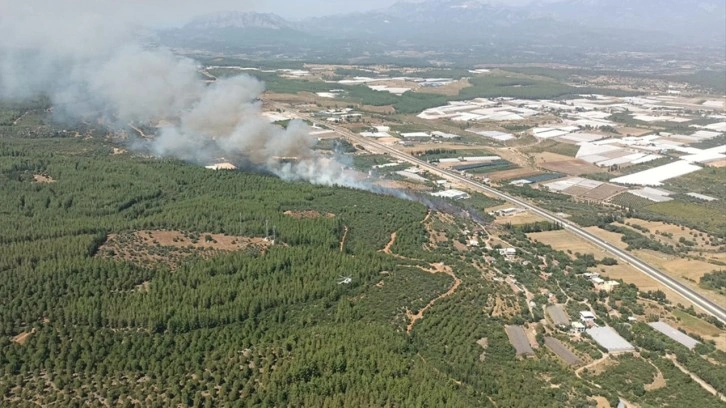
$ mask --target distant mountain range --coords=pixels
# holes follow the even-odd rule
[[[505,53],[522,53],[553,54],[587,52],[650,51],[683,47],[724,49],[726,42],[726,3],[722,0],[570,0],[540,3],[519,7],[489,4],[473,0],[430,0],[416,3],[400,2],[384,9],[367,12],[318,17],[292,22],[273,14],[233,12],[222,12],[199,17],[181,28],[162,32],[160,36],[163,42],[171,46],[228,50],[235,49],[290,53],[301,52],[324,55],[337,51],[343,55],[384,53],[393,49],[426,51],[473,52],[494,55]]]

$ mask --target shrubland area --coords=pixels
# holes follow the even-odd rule
[[[88,124],[67,128],[52,122],[45,100],[29,104],[4,105],[0,111],[0,214],[0,275],[0,405],[123,406],[407,406],[590,407],[599,397],[615,407],[620,397],[643,406],[722,406],[721,401],[691,379],[688,371],[724,394],[726,354],[714,341],[724,334],[721,323],[688,307],[668,302],[663,291],[644,291],[623,282],[610,292],[596,291],[582,274],[618,265],[613,258],[559,251],[528,237],[528,233],[561,229],[549,223],[498,226],[484,223],[490,216],[461,217],[454,201],[434,211],[419,203],[352,189],[285,182],[268,175],[233,171],[213,171],[174,160],[152,158],[122,150],[103,130]],[[576,222],[620,233],[628,246],[676,254],[685,247],[659,241],[625,222],[638,208],[612,210],[526,187],[509,187],[507,191],[544,202],[549,209],[568,212]],[[552,302],[561,303],[575,320],[579,311],[590,310],[638,348],[636,355],[609,356],[586,336],[574,338],[549,324],[542,307]],[[362,87],[350,87],[348,97],[366,104],[392,104],[402,111],[421,110],[432,102],[418,93],[400,100]],[[556,88],[549,80],[520,84],[498,79],[472,83],[472,88],[510,87],[533,97],[555,97],[573,90]],[[661,319],[684,323],[701,343],[692,351],[649,328],[644,322]],[[522,325],[532,334],[533,357],[518,359],[503,326]],[[587,365],[575,371],[544,346],[544,335],[560,339]],[[474,213],[502,203],[476,194],[464,204]],[[267,85],[280,91],[316,90],[308,84],[269,81]],[[723,272],[704,275],[699,284],[723,292]],[[379,156],[355,156],[354,166],[378,164]],[[518,248],[514,261],[498,252],[504,246]],[[468,244],[475,237],[482,245]]]

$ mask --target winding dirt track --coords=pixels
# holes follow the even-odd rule
[[[674,355],[669,354],[665,357],[668,359],[681,371],[685,374],[691,377],[692,380],[700,385],[704,390],[717,397],[722,401],[726,403],[726,396],[717,391],[713,386],[702,379],[690,371],[685,367],[679,363]]]
[[[394,255],[391,251],[392,246],[394,245],[397,237],[397,232],[394,231],[391,235],[389,241],[386,245],[382,251],[383,252],[390,255]]]
[[[416,322],[423,318],[423,314],[438,301],[454,294],[462,282],[458,277],[456,277],[451,268],[441,263],[436,264],[431,264],[432,269],[418,268],[429,273],[444,273],[450,276],[454,279],[454,282],[448,291],[431,300],[427,305],[422,308],[414,315],[411,311],[407,311],[406,314],[410,321],[407,327],[407,333],[410,334]]]

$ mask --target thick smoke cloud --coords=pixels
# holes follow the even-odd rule
[[[132,124],[152,126],[163,123],[149,140],[139,139],[132,146],[162,157],[173,157],[197,163],[205,163],[223,157],[228,160],[243,162],[251,167],[271,172],[287,180],[305,180],[316,183],[362,187],[344,171],[344,166],[334,159],[318,156],[312,148],[315,142],[304,122],[292,121],[286,129],[271,124],[261,113],[261,104],[257,99],[264,90],[264,84],[246,75],[227,78],[208,84],[201,78],[197,64],[192,60],[175,55],[169,50],[145,45],[142,30],[120,24],[96,15],[80,15],[52,16],[32,10],[16,19],[0,19],[0,98],[26,98],[43,94],[51,98],[55,115],[71,121],[98,121],[112,128],[126,128]],[[293,162],[280,159],[294,157]]]

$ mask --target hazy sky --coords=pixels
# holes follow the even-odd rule
[[[4,18],[11,19],[17,15],[37,12],[46,13],[51,10],[60,14],[78,11],[97,13],[117,19],[130,20],[146,25],[157,26],[181,25],[195,16],[216,11],[249,11],[272,12],[289,19],[301,18],[319,15],[371,10],[388,6],[399,0],[208,0],[204,1],[196,0],[0,0],[0,21]],[[488,0],[492,3],[521,4],[530,0]]]

